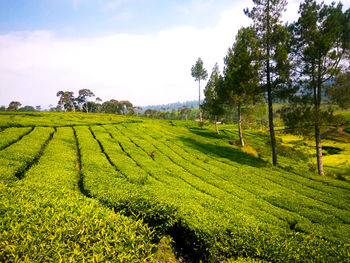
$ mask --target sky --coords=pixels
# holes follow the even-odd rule
[[[141,106],[193,100],[198,99],[198,84],[191,76],[191,67],[200,56],[209,75],[216,62],[223,70],[223,59],[234,41],[237,30],[252,23],[244,14],[243,9],[252,6],[252,1],[222,0],[175,0],[171,1],[153,0],[0,0],[0,105],[8,106],[11,101],[20,101],[23,105],[40,106],[44,109],[57,104],[56,92],[61,91],[72,91],[77,95],[79,89],[89,89],[104,101],[112,99],[130,101],[135,105]],[[284,21],[297,20],[298,0],[291,0],[284,15]],[[200,85],[205,88],[205,82]]]

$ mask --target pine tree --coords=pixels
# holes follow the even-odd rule
[[[297,78],[299,79],[299,91],[297,94],[297,106],[291,107],[284,110],[283,116],[289,126],[306,126],[310,124],[314,126],[318,174],[325,177],[322,159],[322,147],[320,126],[324,124],[330,124],[333,118],[331,110],[325,111],[322,107],[323,100],[322,96],[325,92],[327,86],[339,73],[344,61],[348,59],[347,53],[349,49],[349,10],[344,14],[342,11],[342,5],[333,3],[329,5],[322,3],[319,4],[312,0],[307,0],[300,5],[299,11],[300,17],[297,22],[293,24],[291,28],[294,36],[293,55],[296,61]]]
[[[289,66],[286,34],[286,30],[281,23],[281,15],[285,8],[287,3],[286,0],[253,0],[255,5],[250,12],[247,8],[245,12],[253,21],[253,25],[259,42],[262,66],[261,72],[261,85],[267,95],[269,122],[269,126],[271,142],[273,165],[277,166],[277,158],[276,143],[273,119],[273,98],[279,95],[279,89],[285,90],[283,88],[286,84],[289,78]]]
[[[201,58],[198,58],[195,65],[192,66],[191,71],[191,75],[196,79],[194,80],[199,82],[199,96],[198,103],[200,114],[200,120],[202,123],[202,111],[200,105],[200,81],[202,80],[206,80],[208,76],[206,69],[203,66],[203,62]]]
[[[241,146],[245,145],[243,137],[242,126],[242,105],[250,105],[255,103],[261,99],[261,93],[258,84],[259,81],[258,70],[260,66],[259,61],[257,61],[258,55],[257,41],[254,30],[251,28],[243,28],[239,30],[236,38],[236,42],[234,43],[232,48],[229,48],[228,53],[224,60],[225,64],[224,74],[225,78],[225,94],[224,96],[226,101],[231,107],[236,105],[238,114],[238,123],[240,142]]]

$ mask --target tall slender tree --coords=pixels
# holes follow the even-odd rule
[[[60,109],[60,113],[62,110],[62,104],[63,106],[62,95],[65,93],[62,91],[58,91],[56,95],[58,98],[59,96],[59,101],[58,104]]]
[[[225,100],[232,106],[236,106],[238,114],[238,121],[239,135],[241,146],[245,145],[243,137],[242,126],[242,105],[251,105],[261,100],[261,91],[258,85],[259,81],[259,76],[258,72],[260,65],[259,61],[257,60],[258,56],[258,52],[257,39],[253,28],[241,28],[238,33],[236,38],[236,42],[234,43],[232,48],[229,48],[228,53],[224,60],[225,64],[224,74],[225,78]]]
[[[219,134],[218,126],[217,125],[218,118],[224,113],[223,104],[219,96],[220,92],[219,90],[222,89],[223,85],[223,79],[221,75],[220,74],[218,64],[216,63],[209,78],[208,82],[204,90],[205,99],[203,104],[201,106],[204,110],[214,122],[217,134]]]
[[[325,123],[329,122],[332,118],[332,112],[322,110],[322,97],[330,81],[334,81],[334,77],[338,75],[342,66],[349,62],[349,58],[347,54],[350,44],[349,40],[350,30],[349,10],[345,13],[342,12],[342,5],[333,3],[328,5],[311,0],[307,0],[300,4],[299,12],[300,16],[298,20],[292,27],[294,38],[293,52],[298,66],[295,68],[298,72],[299,86],[298,106],[285,111],[285,119],[294,125],[300,123],[314,126],[318,174],[325,177],[322,159],[322,147],[320,126]],[[297,119],[295,115],[299,116]]]
[[[203,62],[201,58],[198,58],[195,65],[192,66],[191,70],[191,74],[195,79],[195,81],[198,81],[199,85],[199,96],[198,103],[200,114],[200,121],[202,121],[202,111],[200,105],[200,81],[202,80],[206,80],[208,76],[208,74],[206,70],[203,66]]]
[[[269,122],[269,126],[271,142],[273,166],[277,166],[277,155],[275,134],[274,130],[273,105],[273,95],[275,89],[282,87],[288,78],[289,68],[288,58],[285,46],[286,43],[282,43],[281,33],[284,31],[281,22],[281,16],[287,4],[286,0],[253,0],[254,6],[251,10],[245,9],[245,13],[253,20],[253,25],[256,31],[257,36],[260,41],[261,59],[263,66],[261,71],[262,79],[262,86],[267,95]]]

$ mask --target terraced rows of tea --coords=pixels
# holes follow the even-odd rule
[[[299,261],[343,262],[350,261],[350,183],[306,174],[291,173],[278,168],[273,168],[264,161],[244,153],[232,147],[225,136],[218,136],[208,129],[201,129],[183,122],[172,122],[119,117],[118,121],[111,120],[104,123],[67,121],[67,123],[35,127],[35,122],[16,125],[24,127],[3,127],[0,138],[0,262],[25,261],[51,261],[136,262],[153,261],[157,243],[162,236],[169,235],[173,238],[178,256],[190,261],[216,262],[232,258],[247,258],[268,261],[294,262]],[[237,136],[236,130],[230,130],[231,136]]]

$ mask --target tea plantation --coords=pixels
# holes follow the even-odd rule
[[[197,123],[188,121],[165,121],[105,114],[61,113],[1,113],[0,121],[0,262],[156,262],[157,245],[163,236],[172,236],[177,256],[185,262],[235,262],[342,262],[350,262],[350,183],[346,180],[338,180],[330,177],[322,178],[313,174],[307,167],[302,153],[284,145],[279,168],[272,167],[265,157],[266,134],[251,131],[246,133],[247,143],[257,149],[260,155],[255,157],[242,151],[233,144],[238,138],[237,129],[231,125],[222,125],[220,135],[215,134],[212,126],[199,127]]]

